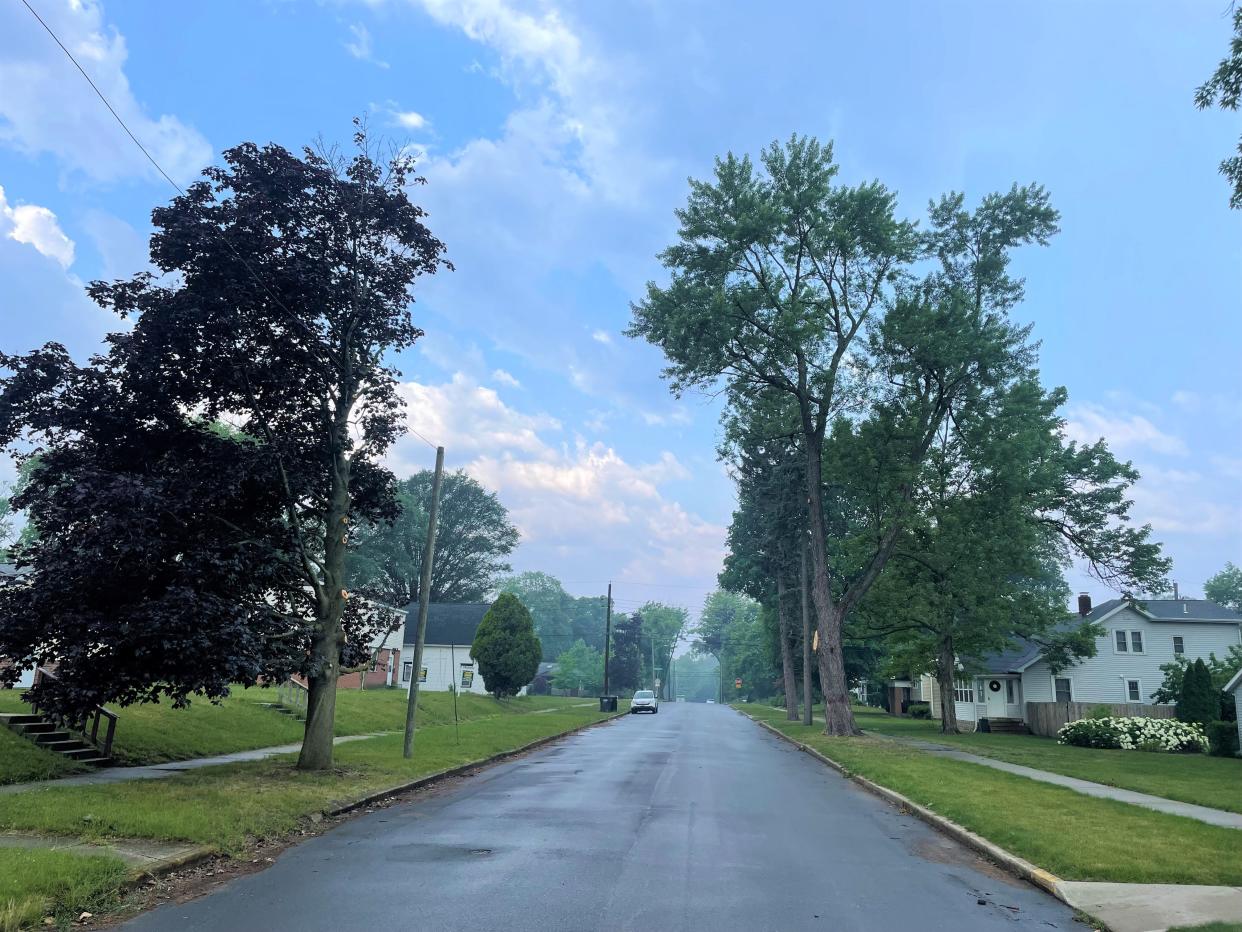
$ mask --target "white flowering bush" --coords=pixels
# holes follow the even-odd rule
[[[1066,724],[1059,729],[1057,739],[1060,744],[1087,747],[1178,753],[1206,753],[1209,748],[1208,738],[1199,724],[1182,722],[1177,720],[1140,717],[1109,717],[1080,720]]]

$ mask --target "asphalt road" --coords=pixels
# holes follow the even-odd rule
[[[419,801],[375,811],[285,852],[269,870],[246,876],[199,900],[162,907],[127,924],[129,930],[216,930],[268,932],[287,929],[434,930],[660,930],[875,930],[916,930],[1074,929],[1070,910],[1046,894],[1007,875],[777,739],[725,706],[665,704],[658,715],[629,716],[456,783]]]

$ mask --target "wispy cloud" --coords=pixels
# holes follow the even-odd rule
[[[364,24],[351,24],[348,28],[351,38],[344,43],[344,47],[350,55],[357,59],[368,62],[384,69],[390,68],[388,63],[375,57],[371,34]]]
[[[521,384],[519,380],[506,370],[497,368],[492,373],[492,381],[515,388],[520,388]]]
[[[612,335],[608,332],[602,329],[595,329],[592,334],[592,339],[597,342],[606,345],[611,345],[613,341]]]
[[[60,228],[56,215],[45,207],[27,204],[12,206],[8,204],[4,189],[0,186],[0,233],[15,241],[29,245],[43,255],[53,259],[66,269],[74,262],[75,244]]]
[[[1079,403],[1070,407],[1067,418],[1066,431],[1068,438],[1083,443],[1093,443],[1102,438],[1106,440],[1111,448],[1120,452],[1147,450],[1167,455],[1184,456],[1189,452],[1183,439],[1160,429],[1145,416],[1127,412],[1111,411],[1100,405],[1092,403]]]

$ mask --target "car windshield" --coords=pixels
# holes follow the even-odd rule
[[[650,699],[654,698],[654,692],[650,690],[641,690],[634,693],[634,698],[639,699]]]

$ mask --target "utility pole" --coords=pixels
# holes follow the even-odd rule
[[[808,591],[807,547],[804,539],[801,554],[801,606],[803,637],[803,698],[804,702],[803,723],[808,726],[813,723],[812,704],[812,643]]]
[[[411,681],[408,699],[404,736],[403,757],[407,759],[412,757],[419,687],[419,679],[425,642],[430,590],[444,455],[444,448],[440,445],[436,449],[436,459],[429,516],[428,530],[421,571],[418,614]]]
[[[651,651],[652,690],[656,691],[657,674],[656,661],[655,644],[654,637],[650,637],[649,640]]]
[[[603,686],[603,696],[609,696],[609,676],[610,642],[611,606],[611,582],[609,582],[606,606],[606,629],[604,659]]]

